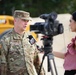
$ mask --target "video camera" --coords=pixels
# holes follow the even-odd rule
[[[45,22],[37,22],[33,25],[30,25],[30,31],[34,31],[35,33],[39,33],[44,34],[43,38],[40,39],[43,40],[43,47],[40,49],[45,52],[44,53],[42,60],[42,63],[41,63],[38,75],[40,75],[41,68],[44,60],[45,56],[47,56],[48,64],[48,73],[51,69],[51,75],[55,75],[54,74],[54,72],[55,72],[56,72],[56,75],[58,75],[57,72],[55,64],[52,52],[52,49],[53,51],[52,46],[53,36],[63,33],[63,29],[64,31],[63,26],[61,23],[60,24],[58,20],[56,20],[57,16],[57,13],[53,12],[49,14],[44,14],[40,15],[40,19],[41,18],[45,20]],[[54,68],[55,70],[53,73],[53,71],[50,61],[48,60],[52,59],[53,60],[52,64],[53,62]]]
[[[34,31],[35,33],[39,33],[49,36],[53,36],[63,33],[63,26],[60,22],[59,24],[59,21],[56,20],[57,16],[57,13],[53,12],[49,14],[44,14],[40,15],[40,19],[41,18],[45,20],[45,22],[38,22],[33,25],[30,25],[30,31]]]

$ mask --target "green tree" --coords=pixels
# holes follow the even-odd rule
[[[0,0],[0,14],[12,15],[12,14],[15,9],[19,9],[24,10],[30,12],[32,17],[38,16],[45,13],[51,13],[53,11],[57,12],[58,14],[61,13],[71,13],[75,11],[76,9],[76,0],[18,0],[20,1],[16,0]]]

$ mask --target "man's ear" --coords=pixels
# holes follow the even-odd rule
[[[19,21],[19,19],[18,18],[14,18],[14,22]]]
[[[14,19],[14,22],[16,22],[16,19]]]

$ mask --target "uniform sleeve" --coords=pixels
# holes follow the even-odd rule
[[[4,50],[2,41],[0,39],[0,70],[1,74],[0,72],[1,75],[6,75],[6,66],[7,66],[6,62],[6,58]]]
[[[34,65],[36,69],[37,73],[39,73],[39,71],[41,63],[39,56],[39,50],[38,52],[37,47],[35,51],[34,61]],[[42,66],[40,73],[40,75],[45,75],[45,71],[43,67]]]

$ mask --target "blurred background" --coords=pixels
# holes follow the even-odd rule
[[[71,13],[76,10],[76,0],[0,0],[0,15],[3,14],[12,15],[13,11],[16,9],[20,9],[30,12],[32,17],[35,17],[40,15],[41,14],[45,13],[49,13],[53,11],[57,12],[58,14],[63,13]]]

